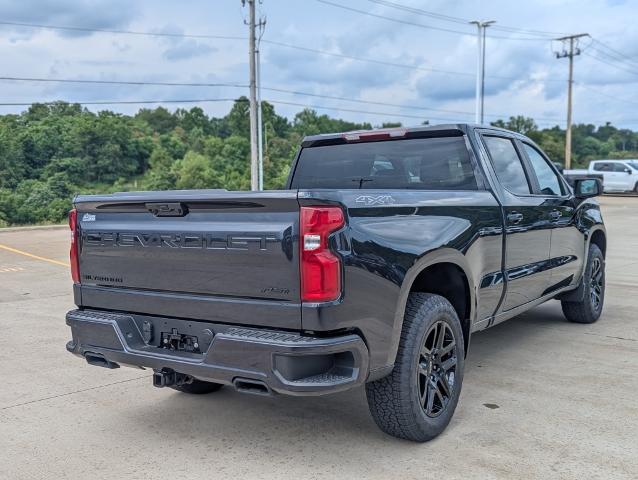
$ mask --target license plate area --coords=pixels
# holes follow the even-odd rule
[[[199,341],[197,336],[184,334],[180,334],[177,328],[172,328],[170,332],[161,332],[160,343],[160,347],[172,351],[180,351],[192,353],[201,353]]]

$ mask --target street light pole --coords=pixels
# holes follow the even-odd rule
[[[496,21],[473,21],[469,23],[477,26],[477,38],[478,50],[477,65],[476,90],[475,124],[483,124],[484,120],[484,103],[485,81],[485,71],[486,29]]]

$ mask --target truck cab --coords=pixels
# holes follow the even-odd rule
[[[628,159],[626,160],[597,160],[590,163],[588,170],[590,174],[599,174],[603,176],[604,192],[633,192],[638,193],[638,159]]]

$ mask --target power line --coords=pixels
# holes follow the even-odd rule
[[[469,22],[469,20],[428,11],[384,0],[368,0],[369,2],[396,9],[436,19],[441,20],[447,21],[459,24],[467,25]]]
[[[607,94],[587,86],[587,85],[580,83],[576,83],[576,85],[599,95],[605,97],[615,100],[616,100],[625,104],[633,104],[638,105],[638,101],[632,100],[623,99],[612,95]]]
[[[5,81],[45,82],[54,83],[68,83],[91,84],[127,85],[150,86],[175,86],[198,87],[226,87],[247,88],[247,85],[235,83],[195,83],[173,82],[138,81],[101,80],[87,79],[50,78],[0,76],[0,80]]]
[[[611,54],[593,44],[589,47],[596,55],[589,54],[587,55],[609,65],[631,73],[638,74],[638,63],[634,63],[628,58],[621,58],[615,54]]]
[[[301,46],[293,45],[275,41],[263,39],[262,42],[271,45],[280,46],[317,54],[358,61],[393,67],[408,69],[418,71],[423,71],[435,73],[464,76],[473,76],[473,73],[465,72],[451,71],[406,64],[374,59],[359,57],[351,55],[320,50]],[[499,77],[505,79],[512,79],[514,78],[509,78]]]
[[[638,63],[633,63],[629,60],[622,59],[612,54],[610,54],[606,51],[597,47],[598,46],[592,44],[588,48],[596,54],[595,57],[596,58],[617,64],[618,66],[630,69],[638,69]]]
[[[123,105],[166,104],[185,104],[208,103],[239,102],[247,103],[249,99],[217,98],[204,98],[200,99],[169,99],[147,100],[111,100],[89,101],[63,101],[63,100],[40,102],[4,102],[0,103],[0,107],[31,106],[36,104],[41,105],[80,104],[78,105]],[[264,101],[276,105],[281,105],[296,106],[321,110],[327,110],[338,111],[395,117],[431,120],[458,123],[457,119],[404,114],[388,112],[372,111],[328,106],[320,105],[269,99]],[[545,119],[546,121],[541,123],[550,124],[557,120]],[[508,115],[493,115],[500,118],[508,117]],[[535,118],[534,120],[544,120],[541,118]]]
[[[367,114],[400,117],[411,118],[425,120],[430,120],[454,123],[465,123],[454,119],[446,118],[423,116],[400,114],[385,112],[381,112],[361,110],[337,107],[333,107],[314,105],[292,102],[273,100],[268,100],[269,103],[286,105],[297,106],[308,108],[338,111]]]
[[[441,31],[449,33],[453,33],[466,36],[475,36],[471,32],[456,30],[428,25],[410,21],[385,16],[339,4],[326,0],[315,0],[321,3],[345,10],[397,23],[416,27],[431,30]],[[511,40],[534,41],[545,41],[550,39],[548,38],[526,38],[491,35],[490,38],[495,38]]]
[[[337,96],[318,94],[275,88],[262,87],[262,89],[274,92],[278,92],[319,98],[350,102],[363,104],[393,107],[403,109],[428,111],[470,116],[475,114],[469,111],[464,111],[444,109],[440,109],[432,107],[425,107],[413,105],[404,105],[392,103],[368,100],[362,100]],[[500,114],[484,114],[487,116],[498,118],[508,117],[512,115]],[[558,121],[558,118],[544,117],[538,117],[537,120]]]
[[[284,47],[317,54],[358,61],[381,65],[440,74],[455,75],[459,76],[474,77],[475,73],[455,71],[446,70],[419,66],[411,64],[406,64],[355,56],[346,54],[332,52],[295,45],[264,39],[260,42],[271,45]],[[496,79],[518,81],[531,79],[527,78],[515,77],[495,75],[486,75],[486,77]],[[555,79],[545,79],[546,82],[562,82],[565,80]]]
[[[638,70],[629,70],[615,63],[614,63],[592,54],[585,51],[583,54],[600,62],[618,69],[630,74],[634,75],[638,75]]]
[[[0,103],[0,106],[30,106],[35,104],[42,105],[78,104],[83,105],[126,105],[174,103],[174,104],[185,103],[202,103],[248,101],[243,99],[223,98],[219,98],[217,99],[175,99],[153,100],[135,100],[89,101],[58,101],[36,102],[8,102]]]
[[[270,45],[294,49],[311,53],[364,62],[387,66],[438,73],[455,75],[470,76],[474,75],[472,73],[443,70],[432,68],[421,67],[414,65],[385,61],[377,59],[364,58],[351,55],[336,53],[272,40],[262,39],[261,42]],[[103,33],[160,37],[182,37],[187,38],[210,39],[247,40],[243,37],[235,37],[193,34],[160,33],[120,30],[114,30],[98,29],[79,27],[8,22],[0,22],[0,25],[7,25],[46,29],[57,30],[64,30]],[[510,79],[512,78],[498,77],[504,79]]]
[[[227,83],[207,83],[201,82],[197,83],[175,82],[128,81],[81,79],[55,78],[14,77],[0,77],[0,81],[19,81],[34,82],[63,83],[97,84],[118,85],[157,86],[203,87],[217,87],[248,88],[248,84],[243,84],[231,82]],[[443,109],[413,105],[403,105],[394,103],[350,98],[338,96],[314,93],[271,87],[261,87],[266,91],[341,101],[370,105],[385,106],[404,109],[429,111],[462,115],[473,115],[473,112],[455,110]],[[507,117],[510,115],[500,114],[491,114],[486,116],[497,118]],[[559,119],[546,117],[538,120],[543,120],[554,121]]]
[[[14,102],[0,103],[0,106],[30,106],[34,104],[47,105],[58,105],[62,103],[86,105],[108,105],[131,104],[149,104],[172,103],[198,103],[221,102],[234,101],[236,100],[225,98],[218,99],[181,99],[147,100],[125,101],[116,100],[112,101],[100,101],[78,102],[74,101],[64,102],[59,101],[49,102]],[[433,120],[450,122],[454,120],[447,118],[440,118],[401,114],[388,112],[371,111],[328,106],[316,105],[278,100],[266,100],[272,104],[276,104],[316,109],[329,110],[385,116],[411,118],[424,120],[429,119]],[[244,102],[248,102],[247,98]]]
[[[407,12],[449,22],[466,25],[471,22],[469,19],[451,16],[425,10],[409,6],[386,0],[368,0],[369,2],[393,8]],[[498,25],[493,27],[492,29],[507,32],[547,37],[563,35],[562,33],[525,29],[514,27],[510,27],[502,25]]]
[[[441,74],[474,77],[474,73],[447,70],[420,66],[412,64],[407,64],[363,57],[317,49],[272,40],[262,39],[261,43],[279,47],[288,48],[315,54],[392,67]],[[6,25],[66,31],[77,31],[114,34],[161,37],[236,40],[246,41],[246,37],[199,34],[188,34],[153,32],[148,32],[124,30],[111,30],[69,26],[51,25],[11,22],[0,22],[0,25]],[[497,79],[517,81],[528,80],[524,78],[493,75],[487,77]],[[561,82],[561,80],[553,79],[547,79],[546,82]]]
[[[61,30],[91,33],[98,33],[119,34],[141,36],[180,38],[207,39],[234,40],[246,40],[246,37],[224,35],[202,34],[191,34],[172,32],[153,32],[143,31],[121,30],[93,28],[73,26],[63,26],[55,25],[18,22],[0,21],[0,25],[57,30]]]
[[[414,105],[404,105],[393,103],[367,100],[363,100],[338,96],[311,93],[275,88],[262,87],[263,90],[274,92],[286,93],[296,95],[306,96],[333,100],[344,101],[363,104],[392,107],[404,109],[429,111],[465,115],[472,115],[472,112],[443,109],[441,109],[430,107],[422,107]]]
[[[623,53],[596,39],[592,39],[593,43],[595,43],[594,47],[597,51],[602,52],[606,51],[605,55],[606,55],[612,58],[616,58],[618,61],[625,62],[632,64],[632,66],[638,66],[638,61],[634,60],[629,56]],[[602,48],[596,48],[596,45],[600,46]]]
[[[441,118],[421,116],[404,114],[400,114],[385,112],[370,111],[336,107],[332,107],[316,105],[312,105],[294,102],[274,100],[269,100],[269,103],[294,106],[298,106],[307,108],[338,111],[376,115],[383,115],[393,117],[400,117],[424,120],[432,120],[450,122],[454,122],[454,120],[447,118]]]

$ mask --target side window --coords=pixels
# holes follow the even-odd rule
[[[511,192],[517,194],[530,194],[530,189],[522,162],[511,140],[503,137],[483,136],[484,140],[491,157],[496,174],[501,184]]]
[[[545,159],[535,148],[530,145],[523,143],[524,148],[534,171],[537,177],[541,192],[546,195],[562,195],[563,191],[562,190],[560,181],[556,174]]]
[[[594,168],[595,171],[608,172],[613,171],[613,166],[609,163],[597,163]]]
[[[616,172],[620,172],[625,173],[628,168],[625,164],[621,163],[614,163],[613,166],[613,171]]]

